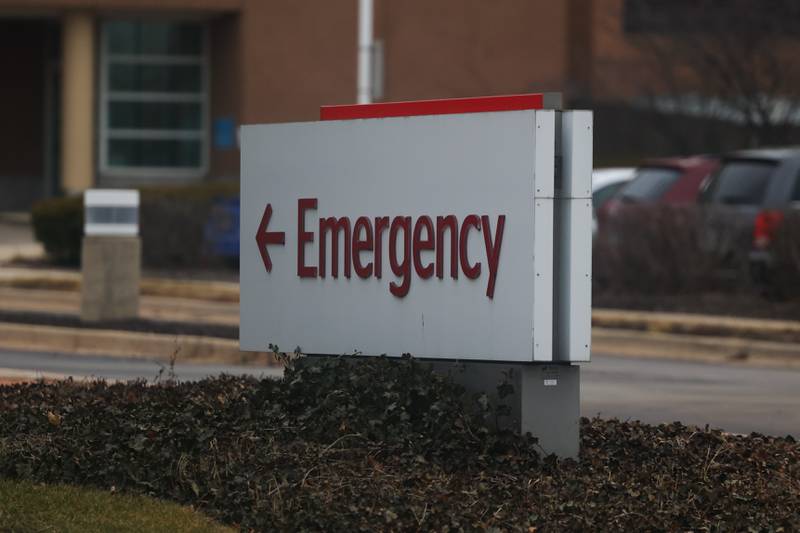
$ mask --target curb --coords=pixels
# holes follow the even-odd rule
[[[17,225],[29,227],[31,226],[32,217],[29,211],[8,211],[0,213],[0,223]]]
[[[648,312],[611,309],[593,309],[592,314],[592,323],[595,327],[693,335],[693,336],[736,337],[750,339],[800,343],[800,321],[795,321],[733,317],[684,313]]]
[[[176,297],[191,299],[199,299],[220,302],[239,303],[239,284],[232,282],[204,281],[183,281],[146,278],[141,281],[141,295]]]
[[[800,368],[800,344],[734,338],[679,334],[594,327],[592,331],[592,352],[626,357],[668,359],[712,363],[732,363],[759,366]]]
[[[234,282],[187,280],[176,280],[153,278],[143,278],[140,284],[141,295],[164,296],[233,303],[239,302],[239,284]],[[0,268],[0,287],[6,287],[22,289],[46,289],[70,291],[80,291],[81,285],[81,274],[78,272],[51,270],[40,272],[34,270],[15,268]]]
[[[240,352],[237,340],[188,335],[171,335],[111,330],[83,329],[53,326],[0,323],[0,345],[4,349],[27,351],[49,351],[84,355],[143,358],[165,361],[169,361],[174,354],[182,362],[241,364],[265,366],[280,366],[273,353],[260,353]]]
[[[30,382],[42,380],[49,381],[56,381],[66,379],[70,377],[64,374],[24,370],[0,367],[0,386],[5,385],[10,385]]]

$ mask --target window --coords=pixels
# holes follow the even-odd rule
[[[768,161],[748,160],[731,160],[724,164],[711,184],[709,193],[713,203],[717,203],[733,205],[761,205],[768,184],[776,164]]]
[[[599,209],[627,183],[621,180],[620,182],[614,183],[601,187],[593,192],[593,205],[595,212]]]
[[[666,2],[658,0],[625,0],[623,4],[623,15],[622,20],[624,31],[628,33],[672,33],[682,30],[691,17],[690,12],[693,6],[691,0],[673,0]]]
[[[141,20],[110,20],[103,24],[101,43],[100,138],[100,168],[103,175],[133,177],[201,177],[207,169],[208,136],[207,41],[203,23]]]
[[[623,187],[618,194],[620,198],[628,200],[645,201],[655,201],[661,198],[672,186],[677,181],[681,174],[679,170],[671,168],[661,167],[644,167],[637,170],[633,180]]]
[[[795,203],[800,203],[800,175],[799,175],[796,180],[795,186],[794,189],[790,202]]]

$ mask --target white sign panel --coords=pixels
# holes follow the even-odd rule
[[[140,194],[138,190],[106,189],[89,189],[84,192],[84,234],[95,236],[138,236],[139,227],[138,223],[139,215]]]
[[[555,138],[554,111],[517,111],[287,124],[245,126],[242,133],[240,345],[243,350],[266,350],[269,344],[310,354],[412,355],[416,357],[530,362],[552,360],[553,308],[553,185]]]

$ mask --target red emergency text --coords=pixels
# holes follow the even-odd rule
[[[318,200],[314,198],[298,199],[297,237],[297,275],[302,278],[338,278],[340,274],[349,279],[354,274],[361,279],[382,278],[384,265],[384,239],[388,239],[388,261],[391,272],[397,279],[388,283],[391,294],[401,298],[409,293],[413,271],[422,280],[435,276],[441,280],[446,275],[458,280],[459,272],[469,279],[477,279],[488,269],[486,297],[493,298],[499,263],[506,215],[497,216],[495,229],[490,228],[492,221],[488,215],[470,214],[460,220],[453,214],[433,217],[425,215],[413,219],[409,216],[358,217],[353,221],[348,217],[323,217],[314,222],[308,212],[318,210]],[[469,249],[469,234],[474,231],[483,234],[483,252]],[[305,252],[317,242],[316,260]],[[449,260],[449,270],[445,272],[445,252]],[[331,257],[326,257],[329,248]]]

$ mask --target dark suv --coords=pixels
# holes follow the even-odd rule
[[[720,168],[705,183],[700,195],[700,201],[707,206],[709,213],[729,231],[734,231],[746,237],[744,246],[748,247],[751,270],[757,281],[764,281],[771,262],[770,247],[787,211],[793,209],[800,209],[800,147],[748,150],[732,153],[723,158]]]

